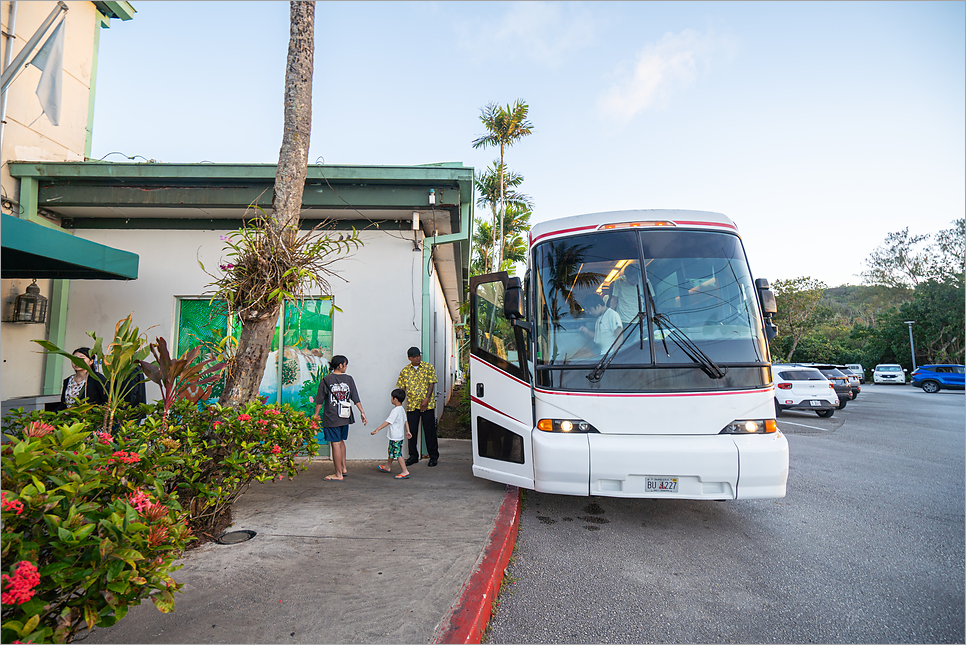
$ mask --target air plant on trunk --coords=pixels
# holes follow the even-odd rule
[[[226,384],[220,400],[221,405],[232,405],[253,400],[256,396],[280,309],[286,301],[301,302],[313,292],[331,293],[330,279],[337,278],[344,281],[330,266],[343,255],[363,245],[357,231],[337,233],[330,222],[323,222],[303,234],[293,234],[292,228],[276,228],[260,208],[259,215],[248,220],[243,227],[226,235],[226,253],[218,275],[200,267],[213,278],[208,293],[213,301],[219,300],[225,302],[230,318],[236,315],[242,324],[238,353],[227,361]],[[242,348],[248,348],[249,358],[261,363],[261,368],[239,384],[235,370]]]

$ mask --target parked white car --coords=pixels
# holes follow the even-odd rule
[[[878,364],[873,371],[873,383],[878,384],[882,383],[905,384],[905,371],[899,364]]]
[[[861,384],[865,384],[865,375],[863,366],[860,364],[847,364],[844,366],[850,370],[858,376]]]
[[[775,385],[775,402],[776,416],[780,416],[784,410],[804,410],[815,411],[819,417],[831,417],[839,406],[839,400],[833,385],[819,370],[814,368],[780,364],[772,366]]]

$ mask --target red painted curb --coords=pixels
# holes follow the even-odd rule
[[[508,485],[505,495],[497,514],[494,526],[482,551],[477,564],[461,591],[459,596],[440,625],[432,642],[438,644],[457,644],[480,643],[482,635],[492,614],[492,607],[500,588],[517,536],[521,506],[521,493],[519,488]]]

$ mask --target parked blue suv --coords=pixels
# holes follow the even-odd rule
[[[956,389],[963,390],[966,386],[966,374],[966,366],[959,364],[947,364],[943,365],[926,365],[918,367],[911,375],[911,381],[912,385],[920,387],[927,393],[934,393],[942,389]]]

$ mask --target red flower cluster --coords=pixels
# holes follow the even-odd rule
[[[238,415],[238,420],[241,421],[247,421],[251,420],[251,416],[245,413]]]
[[[310,424],[309,423],[311,429],[316,429],[318,428],[318,424],[314,421],[311,421]]]
[[[214,421],[213,426],[215,428],[216,428],[221,425],[222,425],[222,421],[218,420],[220,421]]]
[[[39,438],[51,433],[56,429],[52,426],[40,421],[34,421],[24,429],[24,436],[30,438]]]
[[[7,592],[2,593],[0,600],[3,604],[22,604],[32,598],[35,593],[34,589],[41,580],[36,566],[28,561],[21,561],[12,577],[6,574],[0,575],[0,580],[7,585]]]
[[[138,488],[131,496],[128,501],[138,512],[140,514],[150,506],[151,501],[149,495]]]
[[[168,530],[166,526],[157,524],[152,527],[148,537],[148,545],[153,548],[159,546],[168,536]]]
[[[268,421],[264,419],[260,419],[256,421],[256,423],[262,426],[267,426],[268,422]]]
[[[264,414],[272,416],[276,416],[282,413],[280,411],[273,408],[267,408],[263,410]]]
[[[0,495],[0,505],[2,505],[2,510],[8,511],[9,510],[15,510],[17,515],[20,515],[24,509],[23,503],[18,500],[10,500],[6,499],[6,491],[3,491]]]
[[[279,454],[281,453],[281,449],[277,444],[272,447],[271,451],[271,454]]]
[[[108,463],[119,463],[132,464],[140,461],[140,457],[138,453],[132,452],[130,453],[122,451],[117,451],[108,459]]]
[[[107,445],[113,442],[113,438],[110,434],[106,432],[101,431],[96,433],[97,439],[98,437],[98,442]]]
[[[169,511],[168,507],[159,502],[147,504],[142,515],[152,522],[155,522],[161,519],[167,515]]]

